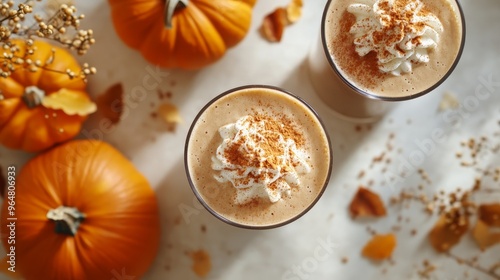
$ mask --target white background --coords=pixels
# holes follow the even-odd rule
[[[155,90],[144,99],[131,98],[132,89],[140,86],[150,67],[137,52],[126,47],[115,34],[110,18],[110,11],[107,1],[76,1],[77,8],[87,16],[83,28],[94,28],[97,43],[83,60],[97,67],[98,74],[90,78],[89,90],[94,97],[116,82],[124,83],[128,113],[111,132],[102,134],[102,139],[111,143],[125,154],[148,179],[157,193],[161,209],[162,239],[159,253],[145,279],[197,279],[191,268],[192,262],[186,252],[203,249],[211,255],[212,269],[207,279],[335,279],[343,280],[374,279],[421,279],[417,273],[424,259],[429,259],[437,268],[432,279],[493,279],[457,263],[446,256],[435,254],[425,238],[437,217],[425,215],[421,205],[415,203],[408,207],[389,207],[389,217],[371,221],[352,221],[346,209],[358,185],[374,181],[373,189],[381,194],[385,202],[403,189],[414,190],[422,183],[429,195],[440,189],[470,188],[477,174],[472,170],[460,167],[455,158],[461,142],[471,137],[488,136],[492,143],[499,143],[500,119],[499,99],[500,85],[493,86],[487,100],[478,100],[473,94],[484,80],[500,81],[500,33],[500,1],[494,0],[462,1],[467,23],[467,43],[460,63],[449,79],[433,92],[421,98],[400,104],[382,120],[368,129],[364,125],[361,132],[356,132],[355,125],[336,119],[315,95],[308,79],[306,57],[313,43],[318,40],[320,19],[325,0],[305,0],[304,16],[295,24],[286,29],[282,42],[272,45],[261,38],[258,31],[263,15],[288,2],[259,0],[255,8],[252,26],[246,38],[215,64],[198,71],[162,70],[169,75],[163,78],[159,89],[173,93],[171,101],[179,108],[184,121],[175,132],[164,131],[163,123],[149,116],[160,102]],[[275,230],[253,231],[231,227],[214,218],[195,201],[184,174],[183,157],[184,142],[190,124],[203,105],[218,94],[233,87],[249,84],[264,84],[280,86],[302,97],[314,107],[323,119],[331,137],[334,154],[334,169],[330,183],[322,198],[310,212],[292,224]],[[365,228],[369,225],[380,233],[391,232],[392,226],[399,225],[398,244],[391,262],[374,263],[361,257],[360,250],[371,236]],[[392,132],[395,136],[392,144],[396,149],[389,154],[393,161],[386,168],[395,172],[418,155],[424,155],[422,163],[412,165],[403,181],[396,184],[385,182],[381,164],[369,169],[372,158],[386,150],[386,142]],[[0,148],[0,165],[21,165],[32,155]],[[462,116],[457,111],[439,112],[438,105],[446,91],[455,95],[460,101]],[[480,253],[468,234],[453,252],[464,257],[472,257]],[[479,263],[487,268],[500,258],[500,245],[479,255]],[[420,145],[429,140],[437,129],[446,135],[441,143],[433,142],[428,153]],[[499,166],[498,154],[482,156],[482,165]],[[84,130],[91,134],[98,130],[98,119],[95,115],[86,124]],[[433,182],[425,184],[416,171],[424,168]],[[194,215],[182,216],[180,208],[194,209]],[[482,201],[499,201],[498,197],[481,197]],[[361,170],[367,171],[362,179],[356,178]],[[489,187],[499,189],[498,183],[491,183]],[[417,229],[416,237],[410,235],[411,229]],[[343,257],[349,258],[345,265],[341,261]],[[333,247],[324,248],[325,242]],[[404,220],[398,224],[398,216]],[[471,276],[465,277],[464,270]]]

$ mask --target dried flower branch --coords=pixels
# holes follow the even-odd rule
[[[36,51],[34,44],[35,38],[40,38],[58,43],[80,55],[84,55],[95,42],[92,29],[86,30],[80,29],[80,21],[84,19],[84,14],[77,15],[77,10],[74,5],[61,4],[58,9],[46,18],[33,13],[35,1],[26,1],[16,5],[12,0],[0,2],[0,47],[4,52],[0,56],[0,77],[9,77],[13,71],[20,68],[24,68],[30,71],[35,72],[41,69],[57,72],[68,75],[71,78],[81,78],[86,80],[87,76],[96,73],[96,69],[85,63],[79,73],[76,73],[70,69],[63,71],[58,71],[51,69],[50,64],[53,60],[53,57],[49,58],[43,65],[40,61],[30,59]],[[26,42],[27,49],[24,54],[20,55],[20,49],[15,42],[17,40],[22,40]]]

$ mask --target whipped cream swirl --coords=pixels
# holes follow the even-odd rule
[[[358,3],[349,5],[347,11],[356,16],[356,22],[351,28],[349,32],[355,36],[354,42],[357,54],[364,56],[373,50],[377,55],[379,69],[383,72],[389,72],[397,76],[412,71],[412,63],[429,62],[428,50],[435,48],[439,41],[439,35],[443,30],[443,26],[437,17],[424,8],[424,4],[419,0],[358,0]]]
[[[299,174],[310,172],[311,168],[307,162],[308,154],[300,147],[303,143],[302,135],[290,122],[283,118],[276,119],[266,115],[256,115],[239,118],[236,122],[224,126],[219,129],[219,133],[223,140],[212,159],[212,168],[220,173],[214,177],[221,182],[231,182],[238,192],[235,199],[236,204],[245,204],[257,198],[267,198],[273,203],[278,201],[284,196],[290,196],[292,187],[300,187]]]

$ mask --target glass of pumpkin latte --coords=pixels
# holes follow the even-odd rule
[[[320,39],[312,49],[309,56],[309,72],[312,83],[319,97],[339,116],[345,119],[357,122],[371,122],[379,119],[398,101],[410,100],[431,92],[448,78],[459,61],[465,43],[465,23],[462,10],[457,0],[327,0],[321,23]]]
[[[329,137],[319,117],[311,107],[299,98],[279,88],[259,85],[250,85],[229,90],[221,94],[209,102],[199,113],[192,124],[187,137],[185,148],[185,167],[189,183],[195,195],[204,207],[217,218],[229,224],[240,227],[254,229],[263,229],[279,227],[295,220],[307,212],[320,198],[328,183],[332,167],[332,156]]]

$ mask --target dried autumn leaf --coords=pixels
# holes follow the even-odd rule
[[[349,207],[352,218],[363,217],[378,217],[386,215],[386,209],[384,204],[380,198],[379,195],[363,187],[359,187],[359,188],[352,201]]]
[[[193,262],[192,268],[194,273],[200,277],[205,277],[207,276],[211,269],[211,262],[210,257],[207,252],[203,250],[199,250],[191,253],[190,256]]]
[[[391,257],[394,250],[397,244],[397,239],[395,235],[391,233],[383,235],[376,235],[366,244],[362,250],[362,254],[363,256],[373,260],[383,260]]]
[[[500,204],[487,204],[483,205],[480,205],[478,211],[479,219],[481,220],[489,226],[500,227]]]
[[[485,222],[481,220],[478,220],[476,225],[472,232],[473,237],[476,242],[482,251],[498,243],[500,243],[500,231],[494,231],[494,229]]]
[[[292,0],[287,6],[286,8],[286,12],[288,24],[291,24],[296,22],[302,15],[302,7],[303,5],[302,0]]]
[[[463,215],[455,218],[449,218],[446,213],[440,216],[439,220],[438,220],[429,234],[429,240],[434,249],[439,252],[446,252],[458,243],[463,235],[467,232],[469,225],[468,217]]]
[[[107,89],[104,93],[99,95],[96,99],[97,107],[98,105],[98,110],[104,118],[108,119],[114,124],[118,123],[123,112],[124,105],[123,96],[123,87],[121,83],[116,83]]]
[[[42,99],[41,104],[43,107],[56,110],[62,110],[65,114],[70,115],[74,115],[85,116],[95,112],[97,108],[96,104],[94,103],[87,97],[75,91],[63,88],[56,92],[52,94],[46,96]]]
[[[260,30],[263,37],[270,42],[280,42],[285,28],[288,23],[287,12],[285,8],[279,7],[269,14],[265,16]]]
[[[182,123],[183,121],[178,109],[175,105],[168,103],[162,103],[158,108],[158,114],[161,118],[167,125],[167,129],[170,131],[175,131],[176,125]]]

